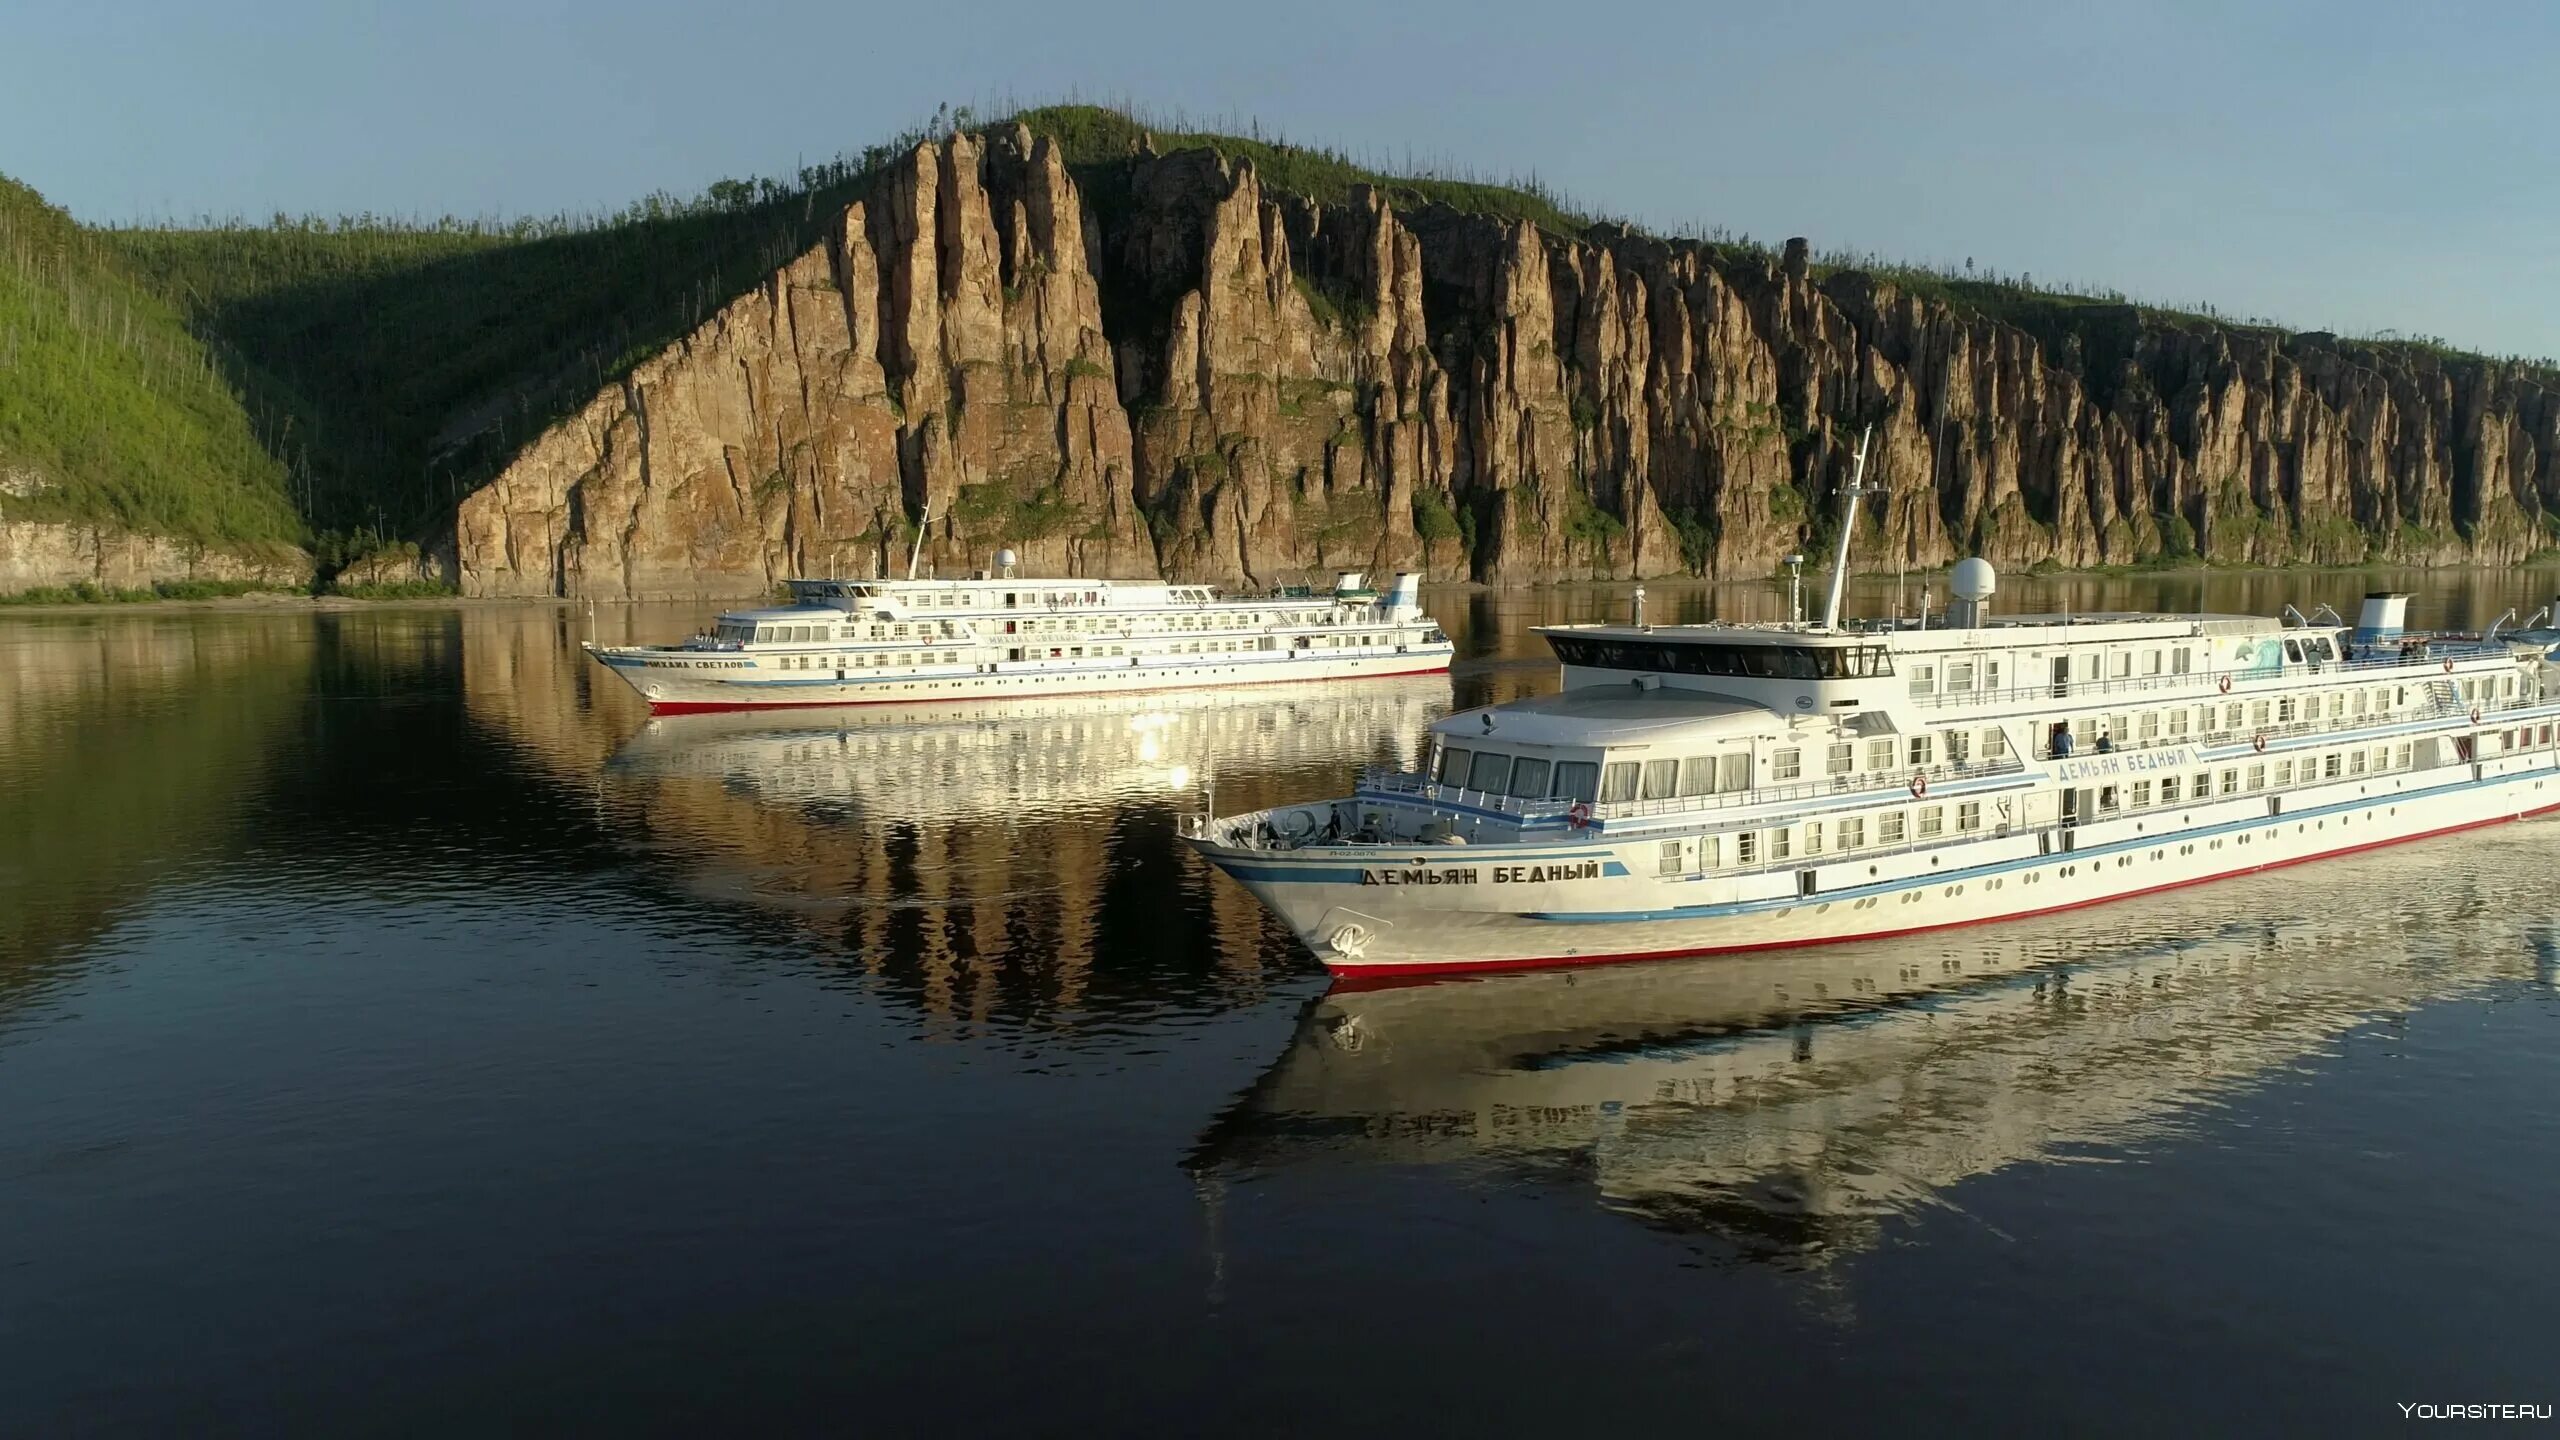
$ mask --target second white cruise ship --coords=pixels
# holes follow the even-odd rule
[[[1208,585],[1174,582],[1015,578],[1009,550],[998,557],[998,573],[957,580],[793,580],[791,606],[723,613],[709,633],[664,646],[586,646],[596,659],[635,688],[657,713],[1110,693],[1431,673],[1448,669],[1454,647],[1419,602],[1419,577],[1400,573],[1382,594],[1345,571],[1330,593],[1295,587],[1254,596],[1224,596]]]

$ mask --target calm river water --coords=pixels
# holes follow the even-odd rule
[[[1310,957],[1173,838],[1211,773],[1222,809],[1338,793],[1361,762],[1412,753],[1436,715],[1556,683],[1528,624],[1623,613],[1622,589],[1440,596],[1463,660],[1455,677],[1138,701],[654,722],[575,642],[684,634],[713,607],[381,609],[316,615],[158,611],[0,620],[0,1432],[1588,1433],[1667,1422],[1679,1433],[2357,1431],[2402,1425],[2401,1403],[2559,1402],[2560,825],[2528,824],[1947,939],[1333,995]],[[2004,607],[2352,608],[2370,575],[2016,581]],[[2414,623],[2476,623],[2545,601],[2549,576],[2412,576]],[[1653,586],[1654,618],[1777,614],[1769,587]]]

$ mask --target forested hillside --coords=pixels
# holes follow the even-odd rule
[[[0,518],[100,522],[209,542],[296,542],[304,531],[273,436],[259,434],[212,349],[192,335],[182,315],[122,265],[119,249],[95,232],[83,229],[29,188],[0,177]]]

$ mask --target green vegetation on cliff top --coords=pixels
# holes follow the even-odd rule
[[[0,178],[0,513],[9,517],[93,521],[212,542],[293,542],[303,529],[270,443],[256,432],[209,351],[188,329],[179,313],[120,264],[107,247],[28,187]]]
[[[454,504],[538,434],[812,244],[882,169],[929,135],[981,123],[964,110],[783,181],[722,181],[692,200],[655,194],[615,214],[498,222],[363,216],[101,229],[77,226],[22,186],[0,182],[0,361],[15,372],[0,393],[0,467],[39,472],[49,484],[38,499],[0,493],[8,513],[107,522],[209,542],[300,539],[332,564],[399,536],[425,537],[449,523]],[[1203,145],[1255,164],[1267,189],[1333,202],[1368,184],[1407,210],[1433,204],[1580,235],[1592,222],[1534,178],[1504,183],[1442,173],[1395,176],[1331,150],[1148,123],[1098,106],[1049,106],[1007,118],[1054,138],[1106,218],[1145,145],[1162,154]],[[1872,257],[1819,256],[1817,270],[1856,265],[1896,284],[2026,326],[2051,348],[2078,342],[2095,361],[2119,353],[2144,319],[2218,320],[2129,306],[2111,292],[2061,293],[2016,277],[1882,265]],[[1731,258],[1771,252],[1727,235],[1699,236]]]

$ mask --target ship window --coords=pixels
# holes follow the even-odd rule
[[[1915,696],[1926,696],[1934,694],[1936,689],[1936,667],[1932,665],[1914,666],[1910,684],[1910,693]]]
[[[2262,727],[2268,724],[2270,719],[2270,703],[2262,700],[2253,703],[2251,707],[2250,723],[2256,727]]]
[[[1596,799],[1599,767],[1596,762],[1557,762],[1554,769],[1553,797],[1590,802]]]
[[[1635,762],[1616,762],[1605,765],[1602,779],[1601,802],[1613,804],[1629,802],[1636,798],[1639,767]]]
[[[1926,806],[1916,811],[1916,834],[1923,839],[1937,837],[1944,832],[1944,811],[1942,806]]]
[[[1681,760],[1678,791],[1681,796],[1695,796],[1716,793],[1716,756],[1692,756]]]
[[[1956,823],[1959,832],[1971,832],[1979,829],[1981,818],[1981,806],[1979,801],[1965,801],[1958,804]]]
[[[2136,780],[2130,783],[2129,805],[2133,808],[2146,808],[2151,804],[2152,782],[2145,780]]]
[[[2174,738],[2186,736],[2190,731],[2189,711],[2182,707],[2168,712],[2168,733]]]
[[[2395,753],[2395,767],[2404,769],[2411,767],[2413,760],[2413,743],[2404,741],[2399,744]],[[2546,726],[2542,729],[2547,742],[2551,727]]]
[[[1746,832],[1736,835],[1736,862],[1738,866],[1749,866],[1757,863],[1758,839],[1756,833]]]
[[[2350,753],[2348,770],[2350,774],[2360,774],[2365,773],[2367,766],[2367,756],[2364,750],[2360,749]]]
[[[1884,771],[1894,768],[1896,745],[1891,738],[1879,738],[1869,742],[1866,766],[1871,770]]]
[[[1971,738],[1969,731],[1950,731],[1945,734],[1947,762],[1958,766],[1967,763],[1969,757]]]
[[[1437,781],[1443,786],[1462,787],[1472,760],[1472,751],[1451,748],[1442,750]]]
[[[1825,775],[1840,776],[1850,774],[1854,765],[1854,745],[1849,742],[1834,742],[1827,747],[1825,766]]]
[[[2236,767],[2224,769],[2221,773],[2221,794],[2227,796],[2239,793],[2240,773]]]
[[[1824,851],[1825,827],[1820,821],[1811,821],[1804,826],[1803,852],[1807,857],[1820,856]]]
[[[2273,771],[2273,784],[2280,788],[2292,785],[2294,777],[2294,766],[2292,760],[2276,761]]]
[[[2177,776],[2166,776],[2159,781],[2159,794],[2162,805],[2175,804],[2179,800],[2181,783]]]
[[[1508,792],[1511,796],[1523,798],[1539,798],[1546,795],[1551,763],[1541,759],[1520,758],[1515,763]]]
[[[1774,862],[1790,858],[1792,833],[1789,829],[1781,828],[1767,831],[1767,852],[1770,860]]]
[[[2248,767],[2246,782],[2246,788],[2251,791],[2257,791],[2265,788],[2266,780],[2266,766],[2261,762]]]
[[[1951,693],[1970,691],[1974,685],[1974,666],[1966,662],[1950,662],[1945,671],[1945,690]]]
[[[1721,756],[1719,760],[1719,772],[1718,789],[1725,792],[1734,792],[1749,789],[1751,757],[1746,753],[1737,752]]]
[[[2144,663],[2143,674],[2147,677],[2156,677],[2162,673],[2162,656],[2159,650],[2151,650],[2144,653]]]
[[[2300,663],[2305,659],[2302,647],[2299,642],[2293,639],[2288,639],[2283,642],[2284,653],[2287,660],[2294,663]]]
[[[2005,757],[2008,752],[2006,737],[2004,731],[1995,727],[1982,730],[1980,752],[1984,760],[1995,760]]]
[[[2110,658],[2110,678],[2129,678],[2131,673],[2131,652],[2117,651]]]
[[[1468,778],[1466,788],[1490,794],[1502,794],[1508,790],[1512,756],[1496,752],[1476,752]]]
[[[1836,821],[1835,848],[1843,851],[1861,848],[1866,844],[1864,817],[1849,817]]]
[[[1984,663],[1984,688],[1996,692],[2001,687],[2001,662],[1995,658]]]
[[[2198,772],[2192,778],[2189,789],[2191,799],[2199,803],[2211,798],[2213,793],[2213,778],[2211,772]]]
[[[1721,867],[1721,837],[1709,836],[1700,840],[1700,868],[1705,869],[1714,869]]]
[[[2170,651],[2172,674],[2181,675],[2191,673],[2191,652],[2189,647],[2181,646]]]
[[[1676,794],[1679,763],[1675,758],[1644,762],[1642,781],[1642,798],[1649,800],[1671,798]]]
[[[1680,840],[1662,841],[1659,857],[1659,875],[1668,877],[1683,873],[1684,847]]]
[[[1797,780],[1801,772],[1800,750],[1789,748],[1774,751],[1772,755],[1772,776],[1775,781]]]
[[[1896,811],[1883,814],[1878,817],[1877,836],[1879,843],[1888,845],[1902,843],[1905,837],[1906,818],[1903,812]]]
[[[2157,711],[2146,711],[2141,713],[2138,720],[2138,737],[2145,742],[2157,739],[2160,733],[2160,717]]]
[[[1916,735],[1909,738],[1907,754],[1908,763],[1916,767],[1924,767],[1934,763],[1935,737],[1927,735]]]
[[[2341,758],[2336,753],[2323,757],[2322,764],[2323,778],[2337,778],[2340,773]]]

